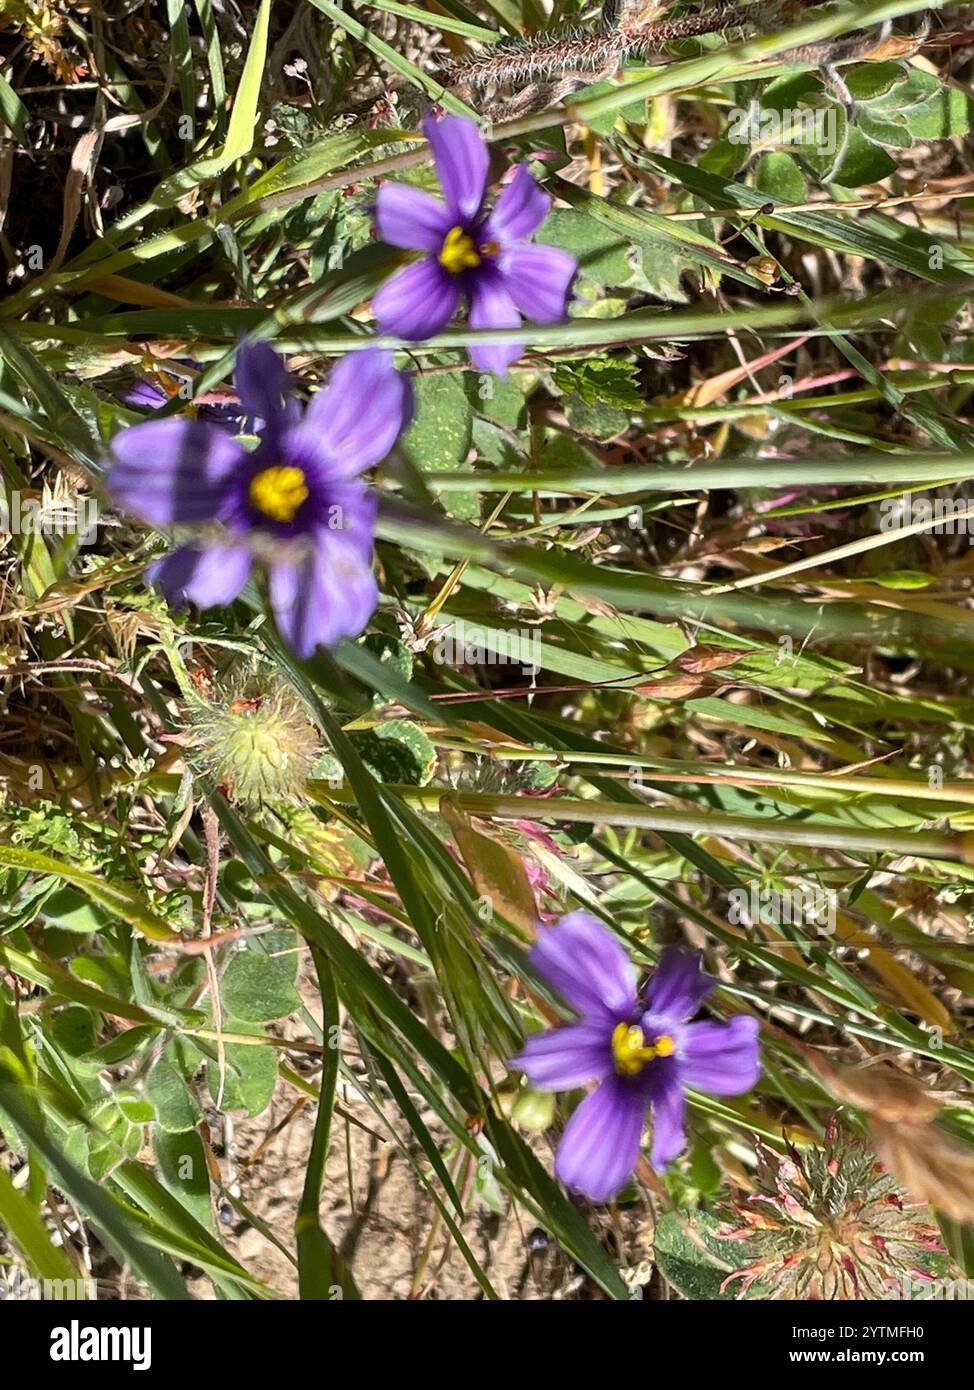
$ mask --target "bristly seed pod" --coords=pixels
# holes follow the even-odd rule
[[[668,20],[655,18],[662,8],[642,0],[607,0],[602,9],[602,29],[595,32],[579,27],[500,40],[484,51],[468,55],[451,64],[444,77],[448,85],[477,89],[571,76],[590,79],[611,74],[628,55],[656,55],[673,41],[750,25],[754,18],[754,6],[745,5],[716,6],[701,13]]]
[[[772,1300],[876,1300],[901,1296],[906,1281],[930,1281],[933,1277],[927,1265],[931,1255],[947,1256],[928,1208],[911,1203],[861,1139],[840,1132],[835,1116],[831,1118],[823,1147],[800,1152],[788,1143],[785,1156],[758,1142],[757,1190],[734,1207],[743,1227],[721,1230],[721,1238],[746,1241],[755,1258],[726,1278],[722,1290],[740,1278],[740,1298],[757,1279]]]
[[[189,710],[191,742],[186,756],[191,765],[225,789],[234,801],[253,806],[277,802],[293,802],[303,797],[306,780],[325,751],[318,734],[297,697],[281,679],[250,673],[233,678],[222,690],[218,686],[211,696],[192,701]]]

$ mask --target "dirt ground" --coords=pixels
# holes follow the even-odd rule
[[[385,1109],[392,1133],[348,1081],[339,1079],[321,1207],[323,1227],[348,1264],[364,1300],[471,1301],[487,1296],[420,1178],[430,1167],[392,1103]],[[294,1226],[312,1140],[316,1108],[294,1086],[279,1081],[269,1108],[253,1119],[206,1111],[213,1161],[231,1201],[212,1183],[220,1239],[250,1273],[286,1299],[299,1298],[297,1268],[287,1254],[295,1249]],[[464,1206],[463,1236],[497,1296],[503,1300],[585,1300],[602,1298],[601,1290],[498,1187],[482,1194],[437,1117],[429,1110],[421,1115],[454,1178]],[[138,1300],[148,1295],[79,1222],[76,1213],[52,1190],[47,1209],[76,1248],[80,1263],[96,1276],[99,1298]],[[651,1253],[651,1224],[634,1210],[590,1218],[620,1267],[636,1266]],[[311,964],[304,959],[297,982],[303,1005],[317,1018],[321,1012]],[[213,1299],[212,1284],[202,1272],[185,1265],[181,1271],[194,1298]],[[308,1037],[305,1024],[293,1016],[271,1030],[289,1038]],[[550,1136],[525,1136],[547,1167],[554,1160]],[[16,1251],[0,1233],[0,1267],[20,1264]],[[294,1053],[288,1063],[303,1071],[299,1054]],[[142,1157],[153,1164],[151,1146]],[[0,1162],[10,1163],[0,1144]]]
[[[467,1301],[484,1295],[401,1149],[374,1133],[375,1116],[363,1103],[345,1098],[340,1105],[352,1119],[337,1116],[326,1171],[323,1212],[325,1229],[350,1265],[364,1298],[372,1300],[417,1298]],[[473,1195],[463,1233],[501,1298],[550,1298],[557,1278],[558,1253],[549,1249],[542,1233],[520,1223],[510,1211],[499,1215]],[[299,1200],[314,1120],[307,1108],[286,1124],[239,1177],[242,1200],[287,1244]],[[234,1216],[228,1246],[249,1270],[289,1297],[297,1297],[297,1272],[286,1256],[252,1226]],[[233,1147],[243,1161],[292,1107],[284,1096],[266,1115],[236,1128]]]
[[[429,1163],[414,1144],[404,1152],[395,1135],[411,1137],[393,1106],[386,1113],[397,1134],[392,1135],[352,1087],[340,1081],[323,1192],[323,1227],[349,1265],[364,1299],[476,1300],[486,1296],[412,1164],[426,1171]],[[291,1250],[293,1229],[311,1144],[315,1110],[292,1089],[280,1083],[270,1109],[255,1119],[235,1122],[225,1133],[228,1147],[220,1159],[223,1174],[238,1184],[240,1201]],[[598,1291],[531,1220],[498,1191],[499,1202],[491,1204],[475,1189],[469,1170],[460,1167],[456,1180],[466,1208],[463,1236],[500,1299],[598,1298]],[[284,1253],[226,1202],[218,1214],[229,1249],[253,1274],[287,1297],[298,1297],[297,1270]],[[452,1173],[457,1159],[436,1116],[427,1111],[422,1117]],[[308,1009],[317,1015],[321,1005],[309,966],[299,975],[299,990]],[[552,1154],[544,1135],[535,1143],[540,1157],[550,1166]]]

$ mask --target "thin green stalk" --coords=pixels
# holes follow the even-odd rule
[[[974,862],[974,832],[895,831],[883,829],[877,831],[851,830],[809,820],[780,823],[768,819],[671,810],[626,803],[457,792],[442,788],[398,785],[385,790],[428,812],[437,812],[445,795],[461,810],[477,815],[507,819],[555,820],[572,823],[629,827],[652,831],[734,839],[817,849],[830,848],[852,853],[876,853]],[[309,784],[313,795],[321,802],[354,800],[351,787],[323,791],[327,784]]]
[[[321,950],[312,944],[311,951],[322,1003],[322,1034],[325,1042],[318,1097],[318,1108],[302,1193],[295,1222],[299,1275],[299,1292],[302,1300],[331,1301],[341,1298],[360,1299],[359,1291],[341,1256],[321,1226],[320,1207],[335,1099],[335,1090],[341,1058],[341,1048],[336,1043],[339,1027],[339,1003],[331,964]]]

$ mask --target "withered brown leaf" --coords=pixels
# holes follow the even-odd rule
[[[917,1201],[927,1203],[940,1212],[958,1222],[974,1222],[974,1151],[959,1142],[937,1123],[942,1107],[942,1099],[916,1079],[885,1063],[862,1068],[836,1067],[809,1052],[810,1059],[830,1092],[838,1099],[865,1112],[875,1151],[882,1164]]]

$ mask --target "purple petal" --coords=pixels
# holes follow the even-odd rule
[[[650,1161],[654,1169],[661,1170],[676,1158],[685,1146],[685,1131],[684,1124],[685,1100],[682,1088],[675,1071],[667,1076],[666,1082],[657,1087],[653,1102],[653,1131]]]
[[[246,416],[263,423],[265,432],[275,435],[298,418],[297,402],[293,399],[291,379],[283,360],[267,342],[242,343],[237,353],[235,373],[235,387]]]
[[[161,588],[168,602],[176,608],[190,601],[201,608],[227,605],[235,599],[248,579],[252,564],[251,554],[247,546],[214,544],[208,546],[184,545],[151,565],[146,572],[147,581]]]
[[[297,561],[283,558],[271,567],[269,579],[271,605],[280,634],[300,659],[309,659],[318,646],[331,647],[342,637],[355,637],[364,630],[378,603],[378,587],[370,564],[350,541],[339,534],[319,533],[314,548]]]
[[[181,417],[147,421],[120,431],[111,442],[113,461],[106,484],[118,503],[154,526],[191,524],[220,519],[234,496],[234,480],[246,459],[246,451],[225,431],[213,425]]]
[[[289,440],[309,435],[318,440],[330,457],[329,476],[347,479],[385,458],[411,419],[413,398],[410,380],[394,368],[392,353],[374,347],[343,357],[332,370],[326,388],[316,394],[307,410],[304,423],[288,435]]]
[[[623,947],[611,933],[589,914],[579,911],[567,915],[554,926],[542,929],[530,954],[531,965],[574,1010],[594,1021],[607,1019],[612,1026],[630,1015],[635,1003],[636,972]]]
[[[567,1125],[557,1152],[555,1171],[565,1185],[595,1201],[607,1201],[617,1193],[631,1175],[638,1161],[646,1108],[643,1092],[617,1077],[610,1077],[580,1103]]]
[[[644,992],[648,1013],[659,1019],[681,1022],[693,1016],[715,986],[715,981],[702,973],[700,956],[686,952],[677,947],[667,947]]]
[[[330,481],[327,490],[328,506],[326,514],[320,517],[318,525],[319,538],[323,531],[329,540],[337,531],[341,540],[371,566],[378,509],[378,494],[357,479],[346,482],[336,483]]]
[[[428,118],[422,122],[422,129],[430,143],[448,211],[453,221],[465,225],[477,217],[483,203],[487,181],[489,154],[478,126],[470,119],[458,116],[447,116],[439,120]]]
[[[140,408],[156,410],[167,404],[168,398],[165,393],[159,386],[147,381],[140,381],[120,397],[125,404]]]
[[[471,302],[469,320],[471,328],[520,328],[521,317],[506,288],[504,278],[494,269],[484,269],[473,278],[470,293]],[[520,356],[524,349],[524,343],[484,343],[471,345],[469,349],[471,359],[478,369],[506,376],[508,366]]]
[[[761,1073],[758,1038],[759,1030],[758,1020],[748,1015],[737,1015],[726,1023],[700,1022],[686,1027],[679,1054],[680,1072],[683,1084],[717,1095],[736,1095],[751,1089],[757,1082]]]
[[[527,165],[518,165],[510,181],[503,187],[485,227],[485,240],[499,242],[502,246],[530,237],[543,223],[551,207],[552,198],[541,189],[530,173]]]
[[[530,1037],[521,1053],[511,1063],[520,1067],[534,1086],[553,1091],[570,1090],[592,1081],[601,1081],[612,1074],[613,1063],[608,1023],[602,1022],[596,1024],[582,1023],[560,1027]]]
[[[373,297],[372,308],[382,330],[403,339],[415,341],[434,336],[444,329],[459,307],[460,289],[457,277],[450,276],[434,257],[428,256],[398,272]]]
[[[561,249],[525,243],[512,248],[502,256],[500,265],[506,288],[517,308],[528,318],[541,323],[559,322],[565,318],[572,285],[578,268],[576,259]]]
[[[395,183],[382,185],[378,193],[376,207],[376,225],[381,238],[392,245],[406,249],[440,253],[445,238],[453,224],[443,204],[420,190]]]

